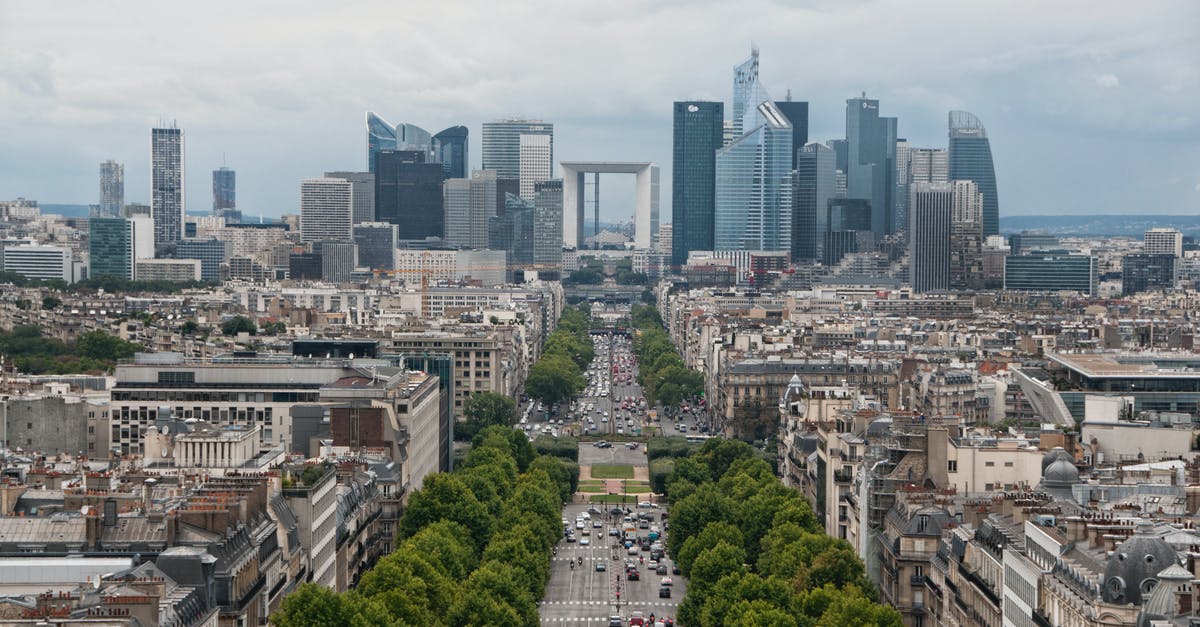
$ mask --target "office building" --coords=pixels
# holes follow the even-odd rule
[[[398,225],[401,239],[419,239],[444,236],[445,222],[443,191],[444,172],[440,164],[427,162],[422,151],[383,150],[376,154],[375,191],[376,221]]]
[[[469,170],[468,146],[469,132],[466,126],[453,126],[439,132],[433,136],[433,146],[434,160],[442,164],[445,178],[467,178]]]
[[[71,249],[57,246],[26,245],[3,247],[2,264],[4,272],[17,274],[32,280],[59,280],[69,283],[74,282],[73,257]]]
[[[452,245],[470,249],[479,249],[486,248],[488,244],[488,219],[503,212],[497,211],[496,200],[498,179],[494,171],[480,170],[472,173],[471,179],[451,179],[444,182],[444,212],[446,224],[445,240]]]
[[[551,270],[562,268],[563,234],[563,182],[559,179],[551,179],[535,185],[533,237],[533,262],[538,269]]]
[[[519,139],[519,176],[520,196],[528,201],[533,199],[535,185],[552,177],[552,149],[551,136],[544,134],[522,134]]]
[[[376,173],[376,156],[378,152],[383,150],[416,151],[421,152],[423,156],[423,162],[432,162],[433,146],[433,138],[427,131],[415,125],[404,123],[393,126],[375,113],[368,111],[366,115],[367,144],[368,148],[368,172]]]
[[[151,198],[151,215],[154,221],[156,254],[165,247],[171,246],[183,237],[186,195],[184,173],[184,135],[182,130],[173,126],[169,128],[153,128],[151,134],[152,191]]]
[[[357,264],[357,247],[352,241],[337,241],[327,240],[316,243],[315,248],[319,247],[319,252],[321,256],[321,278],[325,281],[335,283],[349,282],[351,274]]]
[[[123,165],[112,160],[108,160],[100,163],[99,180],[99,217],[113,218],[121,216],[124,203],[124,169]]]
[[[1045,250],[1054,250],[1059,248],[1059,239],[1055,236],[1047,233],[1032,231],[1023,231],[1020,233],[1014,234],[1009,237],[1010,249],[1012,255],[1022,255],[1027,254],[1032,251]]]
[[[212,172],[213,210],[213,215],[224,218],[229,222],[241,222],[241,215],[236,208],[236,172],[226,167],[222,167]]]
[[[366,222],[355,224],[353,230],[353,238],[357,247],[358,261],[357,265],[374,270],[392,270],[395,266],[395,252],[399,238],[399,231],[397,225],[381,222]]]
[[[195,259],[138,259],[135,265],[136,270],[135,277],[137,281],[157,281],[185,283],[201,280],[202,265],[200,261]]]
[[[288,258],[288,275],[290,279],[300,281],[317,281],[322,280],[323,272],[323,264],[322,255],[317,252],[302,252],[298,253],[291,253]]]
[[[672,182],[672,266],[682,266],[691,250],[714,250],[714,231],[716,151],[722,148],[724,104],[720,102],[686,101],[674,103]]]
[[[797,168],[796,154],[800,149],[808,144],[808,102],[790,101],[790,90],[787,100],[774,102],[776,106],[790,122],[792,126],[792,133],[793,157],[792,170]]]
[[[504,119],[482,124],[482,170],[494,170],[498,179],[520,179],[521,135],[545,135],[549,137],[549,162],[553,164],[553,125],[539,120],[515,119]]]
[[[897,119],[879,116],[879,101],[865,98],[865,94],[861,97],[846,100],[847,197],[870,200],[872,212],[872,231],[877,241],[897,230],[893,197],[895,181],[895,160]]]
[[[908,226],[907,208],[911,203],[911,184],[919,182],[943,183],[948,181],[948,152],[944,149],[912,147],[906,140],[897,140],[896,147],[895,198],[896,214],[896,222],[898,230],[906,230]]]
[[[766,94],[759,81],[759,49],[753,45],[750,57],[734,67],[733,76],[732,118],[729,129],[729,141],[723,142],[721,146],[727,146],[757,125],[753,120],[756,116],[756,110],[759,104],[768,99]],[[752,118],[748,123],[746,117]]]
[[[833,266],[840,262],[845,255],[854,252],[866,252],[874,246],[876,240],[871,230],[872,218],[871,204],[868,200],[836,197],[828,200],[825,216],[825,227],[822,240],[822,263],[827,266]]]
[[[716,156],[716,180],[714,212],[714,248],[718,251],[748,250],[765,251],[791,251],[792,183],[790,174],[792,161],[792,131],[790,123],[770,100],[765,100],[756,107],[755,122],[762,121],[729,145],[719,150]]]
[[[948,182],[952,192],[952,209],[950,289],[959,290],[982,289],[984,282],[983,257],[982,215],[983,201],[976,184],[968,180],[956,180]]]
[[[948,290],[950,286],[951,242],[952,221],[954,205],[954,191],[951,185],[944,183],[915,183],[912,188],[913,202],[909,210],[911,220],[909,230],[910,282],[915,292],[922,292]]]
[[[1122,294],[1129,295],[1151,290],[1169,289],[1174,287],[1177,274],[1177,257],[1172,254],[1133,254],[1124,256],[1122,262]]]
[[[523,198],[509,194],[506,199],[506,209],[503,214],[490,217],[488,231],[488,249],[506,251],[509,268],[527,266],[533,263],[534,218],[535,206]]]
[[[110,277],[128,280],[133,280],[135,273],[135,263],[137,259],[153,257],[153,229],[152,222],[148,217],[130,218],[89,218],[89,277]]]
[[[301,181],[300,197],[300,240],[305,243],[324,240],[349,241],[352,237],[352,208],[353,200],[352,183],[343,179],[327,178],[312,178]]]
[[[184,238],[177,244],[175,258],[197,260],[201,263],[200,281],[221,281],[221,266],[226,261],[227,253],[225,241],[215,238]]]
[[[665,255],[669,263],[672,251],[673,235],[673,223],[664,223],[659,225],[659,231],[654,250]]]
[[[1005,260],[1004,283],[1004,290],[1027,291],[1070,291],[1092,296],[1096,296],[1098,285],[1098,275],[1096,258],[1090,255],[1079,255],[1054,252],[1008,256]]]
[[[967,111],[951,111],[948,116],[949,138],[949,180],[970,180],[975,182],[983,196],[983,233],[985,237],[999,233],[999,217],[997,184],[989,141],[985,127],[977,117]]]
[[[793,175],[792,218],[792,239],[791,256],[793,261],[816,260],[821,257],[820,249],[827,222],[829,201],[834,198],[836,156],[833,150],[819,143],[810,143],[796,150],[797,159]]]
[[[335,171],[325,173],[325,178],[338,178],[352,182],[353,200],[353,223],[374,222],[376,218],[375,187],[375,175],[370,172]]]
[[[1180,231],[1170,228],[1153,228],[1144,232],[1144,253],[1150,255],[1171,255],[1175,257],[1183,257],[1183,237]]]

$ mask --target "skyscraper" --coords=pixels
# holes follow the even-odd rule
[[[808,102],[790,101],[790,91],[787,100],[774,102],[776,106],[792,124],[792,143],[794,151],[792,169],[796,169],[796,158],[795,154],[808,144]]]
[[[374,270],[390,270],[395,268],[395,252],[399,238],[399,233],[397,225],[381,222],[364,222],[355,224],[353,228],[354,241],[358,248],[358,264]]]
[[[734,67],[732,112],[732,118],[730,126],[731,141],[722,144],[727,145],[758,125],[744,120],[747,116],[754,118],[757,105],[767,99],[765,92],[759,82],[759,49],[753,45],[750,57]]]
[[[723,146],[723,102],[684,101],[673,103],[674,114],[672,178],[672,266],[682,266],[686,261],[689,250],[714,250],[714,223],[716,152]]]
[[[498,214],[496,203],[497,176],[493,170],[474,171],[470,179],[450,179],[444,182],[444,202],[446,227],[445,238],[449,243],[466,248],[475,249],[487,248],[488,242],[488,219]]]
[[[151,153],[152,173],[151,214],[154,221],[156,254],[159,249],[173,244],[183,237],[185,206],[184,156],[184,135],[182,130],[173,125],[169,128],[153,128],[151,134]]]
[[[893,202],[893,191],[895,176],[895,149],[897,122],[896,118],[880,118],[879,113],[879,101],[865,98],[865,93],[862,97],[847,99],[846,104],[846,159],[847,197],[870,200],[872,212],[872,230],[877,241],[896,230]]]
[[[89,277],[109,277],[129,280],[133,278],[134,271],[133,228],[131,221],[117,217],[94,217],[89,219]]]
[[[236,214],[237,219],[232,219],[236,213],[236,172],[226,167],[222,167],[212,172],[213,204],[213,216],[224,217],[227,221],[240,222],[240,214]]]
[[[1165,254],[1177,257],[1182,257],[1182,233],[1176,229],[1168,228],[1153,228],[1144,232],[1144,254],[1159,255]]]
[[[945,149],[922,148],[914,147],[905,140],[898,140],[896,145],[895,200],[895,223],[898,230],[908,230],[907,208],[911,203],[911,185],[916,182],[948,182],[948,155]]]
[[[488,217],[488,249],[506,251],[509,268],[533,264],[534,248],[534,205],[526,200],[515,195],[508,194],[506,198],[506,211],[501,215]]]
[[[550,154],[549,161],[553,164],[553,125],[540,120],[506,119],[483,123],[482,129],[482,169],[496,171],[497,178],[519,179],[520,174],[521,135],[547,135],[550,139]]]
[[[121,215],[124,202],[124,170],[123,165],[112,160],[108,160],[100,164],[99,182],[100,192],[99,217],[117,217]]]
[[[820,258],[822,236],[826,229],[827,209],[830,199],[834,198],[836,156],[833,150],[819,143],[810,143],[795,151],[797,158],[793,181],[794,186],[792,200],[793,205],[791,254],[793,260],[816,260]]]
[[[439,132],[433,136],[433,145],[434,159],[442,164],[446,178],[466,178],[468,174],[469,163],[468,152],[468,138],[469,132],[466,126],[453,126]]]
[[[321,258],[321,277],[324,281],[336,283],[348,282],[357,262],[357,246],[351,241],[338,241],[327,240],[318,242]]]
[[[718,251],[752,250],[759,251],[791,251],[792,183],[790,175],[792,160],[792,129],[789,121],[769,99],[757,105],[754,119],[763,121],[717,153],[714,213],[714,249]]]
[[[420,239],[444,236],[445,222],[443,199],[443,187],[444,173],[441,164],[425,162],[422,151],[383,150],[376,154],[375,191],[376,221],[398,225],[401,239]]]
[[[533,263],[540,266],[562,267],[563,233],[563,183],[561,179],[553,179],[541,182],[535,185],[533,249]]]
[[[300,191],[300,231],[301,241],[306,243],[325,240],[348,241],[352,240],[352,184],[342,179],[328,178],[311,178],[302,180]]]
[[[536,184],[550,179],[552,175],[551,150],[551,137],[543,134],[522,134],[519,139],[519,164],[520,178],[519,182],[520,196],[527,200],[532,200],[534,196],[534,188]]]
[[[979,289],[983,287],[983,259],[982,212],[983,200],[976,184],[968,180],[955,180],[949,182],[952,192],[950,289],[959,290]]]
[[[983,196],[983,233],[985,237],[999,233],[999,210],[996,179],[988,136],[982,122],[974,115],[965,111],[951,111],[948,116],[949,138],[949,180],[973,180]]]
[[[950,289],[951,239],[953,204],[953,189],[949,183],[914,183],[912,196],[913,202],[909,210],[911,223],[909,229],[910,263],[910,282],[914,291],[921,292]]]
[[[355,224],[375,221],[376,217],[375,188],[375,175],[370,172],[335,171],[325,173],[326,178],[338,178],[352,182],[354,199],[353,218]]]
[[[422,151],[424,162],[433,162],[433,138],[429,132],[413,124],[402,123],[392,126],[382,118],[369,110],[366,114],[366,122],[368,153],[368,170],[374,174],[377,153],[382,150]]]

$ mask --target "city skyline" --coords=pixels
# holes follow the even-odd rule
[[[945,115],[958,108],[976,114],[988,128],[1001,195],[1001,215],[1131,213],[1151,205],[1157,213],[1189,213],[1200,203],[1200,120],[1189,110],[1197,91],[1198,37],[1189,27],[1200,8],[1184,2],[1152,15],[1122,3],[1084,12],[1074,3],[1044,7],[1038,24],[1019,21],[1020,7],[960,6],[950,15],[934,3],[805,9],[776,8],[771,26],[727,27],[732,7],[709,5],[702,21],[673,6],[635,10],[596,25],[582,8],[512,4],[497,16],[467,6],[424,7],[402,17],[380,20],[377,13],[322,7],[286,19],[294,28],[273,28],[269,39],[234,37],[242,43],[214,52],[203,46],[202,27],[164,43],[157,34],[126,26],[134,15],[169,17],[177,11],[133,3],[109,12],[85,7],[69,16],[38,14],[43,8],[1,9],[0,34],[15,51],[0,72],[0,89],[10,107],[0,123],[10,149],[0,162],[0,195],[57,203],[95,204],[97,164],[110,158],[126,166],[126,199],[148,203],[150,185],[145,133],[160,118],[174,119],[188,133],[188,204],[203,208],[211,203],[205,179],[227,153],[229,166],[239,171],[238,205],[249,217],[298,211],[297,181],[331,170],[365,171],[362,117],[368,109],[433,130],[462,124],[470,129],[469,170],[479,167],[481,123],[510,116],[534,117],[556,124],[555,161],[577,159],[645,160],[659,163],[669,186],[673,100],[729,100],[729,72],[755,43],[776,98],[787,92],[810,105],[810,142],[842,137],[845,100],[864,91],[889,115],[899,117],[898,135],[916,146],[945,147]],[[560,24],[546,45],[565,49],[539,65],[526,61],[533,51],[475,43],[471,32],[523,22],[540,11],[540,23]],[[329,34],[332,57],[321,62],[302,49],[306,32],[332,20],[344,23],[353,40]],[[412,64],[362,63],[377,54],[388,30]],[[620,181],[603,191],[620,218],[632,204],[632,189]],[[137,79],[90,80],[99,62],[124,64]],[[88,38],[115,31],[125,34],[120,45],[96,54]],[[685,21],[696,26],[687,37],[638,37]],[[233,29],[251,29],[278,13],[253,9]],[[601,44],[614,31],[630,32],[630,45],[617,52]],[[447,40],[451,36],[456,54],[437,58]],[[161,55],[137,54],[153,42]],[[211,16],[195,12],[198,27]],[[255,59],[234,70],[234,60]]]

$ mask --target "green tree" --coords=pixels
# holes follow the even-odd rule
[[[301,584],[294,592],[285,597],[279,609],[271,617],[271,622],[278,627],[315,627],[342,624],[347,609],[343,598],[328,588],[311,582]]]
[[[822,589],[831,592],[830,602],[816,623],[818,627],[840,627],[846,625],[854,625],[882,627],[898,627],[903,624],[899,613],[892,607],[874,603],[853,585],[840,590],[833,589],[830,585]]]
[[[453,627],[473,627],[477,625],[485,625],[501,627],[525,627],[520,612],[494,594],[483,590],[479,590],[473,594],[462,595],[457,599],[448,616],[448,623]]]
[[[477,448],[489,446],[499,448],[508,452],[516,462],[519,472],[525,472],[536,458],[536,454],[532,444],[524,433],[506,426],[494,425],[483,429],[476,433],[472,440],[472,448]]]
[[[591,285],[600,284],[603,280],[603,273],[590,267],[585,267],[573,272],[564,282],[570,284]]]
[[[53,296],[45,296],[42,300],[42,309],[56,309],[62,305],[62,301],[58,298]]]
[[[576,334],[565,332],[560,329],[552,333],[547,340],[543,348],[543,355],[561,355],[569,358],[581,369],[586,368],[594,356],[594,349],[591,341],[585,336],[581,337]]]
[[[143,350],[142,346],[107,334],[102,331],[92,331],[79,336],[75,344],[76,352],[81,356],[93,359],[111,361],[130,358],[137,352]]]
[[[526,379],[525,391],[531,397],[548,405],[569,399],[572,395],[584,388],[586,384],[577,366],[569,358],[559,355],[545,355],[532,366]]]
[[[477,562],[474,545],[470,540],[468,528],[456,522],[443,520],[428,525],[404,542],[405,546],[429,557],[430,563],[436,567],[453,580],[460,581],[467,577],[475,567]]]
[[[677,564],[685,576],[689,576],[694,561],[700,554],[722,542],[738,547],[742,547],[744,543],[744,536],[739,528],[730,523],[722,521],[708,523],[700,533],[688,538],[684,541],[680,550],[675,555]]]
[[[198,324],[194,320],[188,319],[190,320],[185,321],[181,327],[181,333],[184,335],[190,335],[195,334],[198,330]]]
[[[436,473],[426,477],[423,488],[413,493],[399,525],[402,537],[410,537],[428,525],[441,520],[448,520],[464,525],[470,532],[470,536],[478,548],[482,547],[491,535],[493,521],[485,509],[462,481],[453,475],[442,473]]]
[[[456,429],[460,428],[465,439],[469,439],[480,431],[490,426],[497,426],[510,427],[517,423],[517,414],[514,400],[504,395],[491,392],[478,392],[469,396],[464,403],[463,410],[465,422]]]
[[[245,332],[254,335],[257,331],[257,327],[253,320],[245,316],[237,315],[221,323],[221,327],[222,333],[227,336],[235,336],[241,332]]]

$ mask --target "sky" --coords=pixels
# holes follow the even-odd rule
[[[843,137],[845,100],[862,92],[881,101],[881,115],[899,116],[899,134],[919,146],[946,146],[946,112],[960,108],[974,112],[987,127],[996,167],[1001,215],[1076,214],[1196,214],[1200,206],[1200,1],[1062,1],[786,0],[687,0],[366,2],[320,0],[55,2],[0,0],[0,198],[26,197],[45,203],[97,203],[99,162],[111,158],[125,164],[127,203],[149,201],[149,128],[174,120],[186,133],[187,209],[200,212],[212,206],[211,171],[224,164],[237,171],[237,203],[246,215],[296,213],[301,179],[328,171],[366,169],[364,111],[372,110],[391,122],[410,122],[433,132],[460,123],[470,128],[472,168],[480,166],[480,124],[517,115],[555,123],[555,160],[655,161],[662,167],[662,222],[669,221],[673,100],[730,100],[733,68],[759,46],[761,80],[772,96],[810,102],[810,141]],[[633,178],[602,179],[602,220],[632,215]]]

